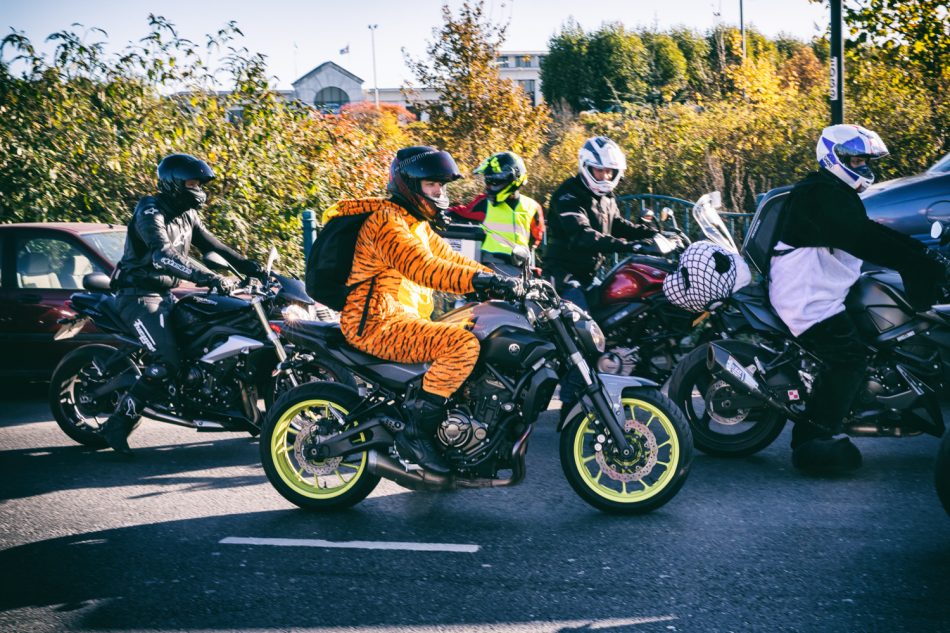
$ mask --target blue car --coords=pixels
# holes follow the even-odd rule
[[[950,224],[950,153],[921,174],[885,181],[873,185],[861,195],[870,218],[893,229],[922,241],[929,246],[937,247],[937,241],[930,237],[930,227],[936,219]]]

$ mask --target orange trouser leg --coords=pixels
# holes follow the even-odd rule
[[[405,363],[432,362],[431,366],[423,380],[424,391],[446,398],[452,395],[470,374],[478,358],[480,345],[475,335],[458,325],[445,324],[409,317],[403,317],[383,323],[367,322],[364,331],[364,336],[349,342],[356,348],[382,359]]]

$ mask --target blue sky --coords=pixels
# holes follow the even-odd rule
[[[377,80],[380,88],[396,87],[413,78],[403,63],[402,48],[417,57],[424,55],[426,41],[432,39],[433,28],[440,24],[442,0],[334,0],[247,2],[210,0],[190,1],[181,0],[106,2],[99,0],[74,1],[52,0],[6,0],[0,7],[0,25],[6,35],[12,28],[24,32],[44,52],[52,49],[40,43],[48,35],[76,23],[105,29],[114,48],[146,35],[148,13],[162,14],[177,26],[183,36],[197,41],[234,19],[245,34],[244,46],[267,56],[270,73],[276,76],[275,87],[289,88],[292,81],[324,61],[332,60],[364,79],[364,88],[372,88],[373,78],[369,23],[375,24]],[[704,31],[720,21],[737,26],[739,22],[739,0],[513,0],[485,2],[495,21],[510,21],[504,50],[536,50],[545,48],[548,40],[570,16],[588,30],[596,30],[603,22],[618,21],[629,27],[656,26],[661,30],[680,25]],[[828,23],[827,9],[806,0],[744,0],[745,21],[771,37],[783,32],[808,40]],[[450,7],[457,8],[462,0],[449,0]],[[348,45],[350,54],[338,53]]]

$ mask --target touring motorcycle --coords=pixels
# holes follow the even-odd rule
[[[277,252],[273,249],[266,268],[265,283],[250,277],[228,295],[210,291],[189,293],[175,303],[170,317],[182,360],[181,372],[163,385],[161,395],[148,403],[141,414],[150,419],[206,431],[238,431],[258,435],[264,416],[257,400],[272,403],[277,394],[304,381],[317,378],[354,384],[351,376],[329,360],[321,365],[298,355],[279,336],[280,329],[298,318],[314,318],[314,301],[307,296],[301,281],[271,271]],[[109,278],[100,272],[85,276],[83,286],[89,292],[72,294],[68,305],[77,314],[60,319],[61,328],[54,337],[62,340],[76,335],[88,320],[114,337],[115,345],[92,344],[79,347],[64,357],[52,374],[49,396],[50,408],[60,428],[73,440],[96,449],[107,446],[99,431],[123,395],[149,364],[149,352],[115,310],[115,296],[110,293]],[[212,252],[203,259],[208,267],[224,271],[231,268],[220,256]],[[267,314],[280,315],[282,319],[268,320]]]
[[[540,414],[546,410],[561,376],[575,366],[588,384],[582,397],[560,424],[560,461],[570,485],[581,498],[602,511],[627,514],[649,512],[670,501],[686,480],[692,457],[692,440],[683,414],[649,380],[596,373],[583,358],[604,351],[604,333],[590,316],[569,302],[562,300],[548,281],[528,278],[527,250],[520,256],[526,293],[518,299],[474,301],[445,314],[438,320],[468,328],[481,341],[481,354],[475,369],[449,402],[434,439],[453,471],[445,477],[428,471],[397,453],[393,438],[408,422],[401,404],[418,393],[428,365],[389,363],[349,347],[337,324],[298,321],[286,328],[285,335],[296,347],[322,359],[331,359],[360,378],[364,392],[340,383],[313,382],[288,390],[268,412],[260,439],[261,458],[268,480],[282,496],[303,509],[326,510],[350,506],[364,499],[383,477],[409,488],[434,490],[511,486],[523,480],[528,439]]]
[[[773,443],[788,420],[804,421],[816,378],[824,367],[823,361],[799,344],[769,304],[767,283],[746,288],[727,300],[718,310],[720,318],[732,324],[720,330],[721,338],[696,348],[677,366],[669,383],[669,396],[685,413],[698,449],[717,456],[741,456],[753,454]],[[842,430],[849,435],[900,437],[925,433],[940,437],[945,432],[939,399],[950,378],[950,304],[935,305],[922,313],[913,309],[905,297],[899,275],[888,271],[864,272],[848,294],[845,305],[870,353],[864,385],[855,398]],[[763,199],[752,223],[749,236],[767,213],[775,213],[788,192]],[[932,250],[930,255],[947,266],[948,260]],[[748,333],[745,338],[729,335],[738,330]],[[945,231],[935,222],[935,237]],[[743,251],[748,251],[748,236]]]

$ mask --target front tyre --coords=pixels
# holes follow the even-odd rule
[[[284,393],[269,411],[261,432],[260,451],[263,467],[269,481],[282,496],[292,503],[307,510],[324,511],[349,507],[363,500],[378,484],[379,478],[368,471],[368,452],[321,460],[308,457],[311,451],[322,439],[347,430],[342,418],[361,401],[358,392],[339,383],[317,382],[303,384]]]
[[[76,348],[64,357],[54,371],[50,380],[49,401],[51,411],[58,425],[65,434],[82,445],[97,449],[108,447],[100,432],[102,426],[115,409],[124,390],[120,389],[99,398],[92,397],[93,392],[106,384],[122,373],[131,372],[137,376],[140,372],[129,358],[117,359],[118,349],[107,345],[91,344]]]
[[[592,413],[583,412],[569,420],[560,437],[560,460],[565,474],[574,491],[589,504],[603,511],[618,514],[643,514],[659,508],[673,498],[685,482],[692,459],[692,440],[689,427],[682,413],[655,388],[638,388],[627,391],[622,400],[626,418],[625,437],[634,449],[634,457],[623,459],[613,448],[606,425]]]

